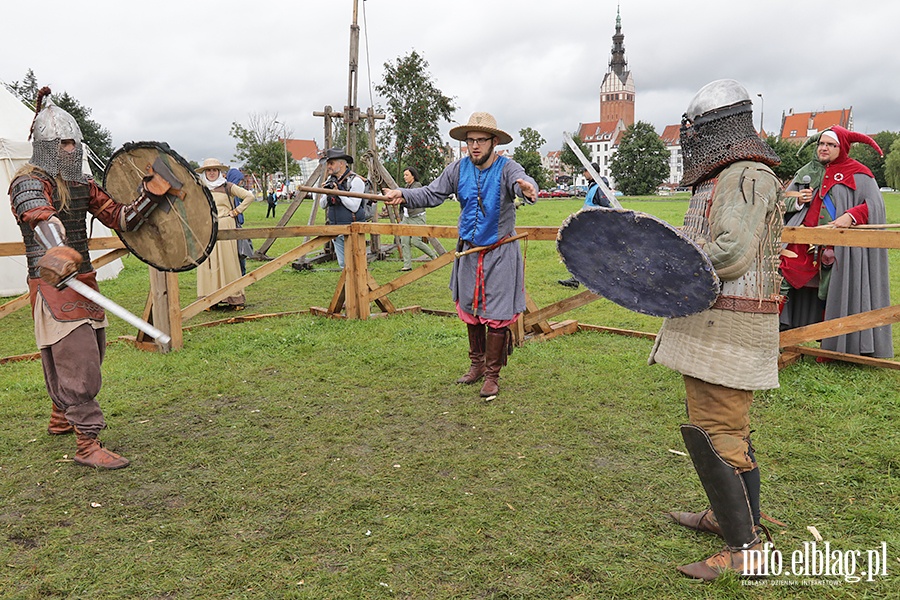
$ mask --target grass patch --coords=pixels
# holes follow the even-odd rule
[[[294,598],[515,599],[612,598],[896,598],[900,550],[900,439],[895,424],[900,402],[896,372],[804,360],[781,373],[781,388],[759,394],[752,410],[763,480],[763,511],[788,524],[774,530],[777,546],[788,554],[812,538],[805,527],[813,524],[835,548],[867,550],[887,542],[889,579],[836,585],[749,588],[733,577],[703,586],[679,576],[673,567],[720,550],[718,539],[685,531],[664,519],[665,511],[700,509],[706,502],[688,458],[667,451],[684,449],[677,426],[684,418],[681,376],[663,367],[645,365],[651,341],[587,332],[517,348],[502,373],[502,394],[490,404],[478,399],[478,388],[451,383],[467,368],[465,328],[455,319],[410,314],[364,322],[330,320],[303,315],[188,331],[183,352],[160,356],[115,343],[108,350],[100,399],[110,425],[102,439],[134,462],[129,468],[109,474],[72,465],[73,439],[45,435],[49,406],[38,361],[0,365],[0,418],[7,426],[0,440],[0,598]],[[284,270],[247,290],[248,312],[271,312],[327,304],[339,274],[326,267],[309,272]],[[527,250],[527,287],[540,306],[572,293],[555,282],[567,276],[551,243],[530,243]],[[600,300],[571,313],[582,322],[653,331],[660,322]],[[101,286],[116,301],[139,313],[146,297],[146,267],[128,258],[122,276]],[[391,295],[394,304],[451,309],[444,271]],[[28,310],[0,321],[2,354],[28,353],[34,346]],[[559,223],[580,201],[548,201],[520,210],[520,224]],[[677,223],[687,200],[633,203]],[[372,264],[375,279],[386,282],[402,264],[397,260]],[[431,223],[455,223],[454,205],[428,211]],[[180,274],[183,305],[193,300],[192,275]],[[249,226],[264,224],[262,203],[251,209]],[[110,338],[132,331],[111,319]],[[191,322],[222,316],[207,312]]]

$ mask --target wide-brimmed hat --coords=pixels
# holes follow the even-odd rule
[[[202,173],[207,170],[218,169],[222,174],[227,173],[228,169],[228,166],[222,164],[218,159],[214,158],[206,158],[203,162],[199,168],[194,170],[198,173]]]
[[[496,119],[490,113],[484,112],[476,112],[471,115],[467,124],[458,126],[451,129],[449,135],[454,139],[460,141],[465,140],[469,132],[476,131],[488,133],[498,138],[498,145],[508,144],[512,141],[512,137],[507,133],[497,127]]]
[[[334,159],[342,159],[351,165],[353,162],[353,157],[345,153],[343,148],[338,147],[334,147],[326,150],[324,157],[326,161]]]

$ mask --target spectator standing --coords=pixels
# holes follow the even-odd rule
[[[401,271],[411,271],[412,265],[411,246],[415,246],[432,259],[437,258],[438,254],[431,246],[423,242],[418,236],[400,236],[401,251],[403,260]],[[405,207],[401,224],[416,225],[426,225],[426,211],[425,207],[415,208]],[[422,187],[417,170],[412,166],[405,169],[403,173],[404,180],[408,189]]]
[[[219,230],[233,229],[237,227],[236,217],[245,211],[254,201],[253,193],[241,187],[227,182],[225,176],[229,168],[214,158],[207,158],[196,171],[201,175],[201,181],[211,192],[217,212]],[[237,240],[218,240],[208,258],[197,269],[197,297],[203,298],[241,277]],[[219,303],[224,308],[235,310],[243,310],[245,303],[245,292],[241,289],[234,292]],[[235,208],[231,196],[237,196],[242,202]]]

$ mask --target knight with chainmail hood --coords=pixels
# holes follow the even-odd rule
[[[97,439],[106,422],[96,398],[101,386],[101,365],[105,350],[105,328],[107,323],[104,310],[62,283],[73,276],[96,291],[98,287],[88,251],[87,214],[91,214],[112,230],[137,230],[157,205],[153,197],[143,194],[132,204],[124,205],[115,201],[89,177],[83,174],[82,133],[74,118],[51,101],[49,87],[39,91],[35,118],[32,125],[33,157],[15,175],[10,186],[11,207],[22,232],[28,267],[28,280],[37,344],[40,349],[46,387],[53,404],[48,432],[52,435],[75,433],[77,446],[74,463],[105,469],[116,469],[128,466],[129,460],[103,447]]]
[[[712,307],[694,315],[665,319],[649,359],[681,372],[685,383],[688,424],[681,425],[682,436],[711,507],[699,513],[674,512],[669,515],[682,526],[719,535],[725,540],[725,549],[707,559],[677,568],[684,575],[710,581],[728,569],[743,575],[754,575],[743,551],[762,547],[761,533],[767,533],[760,523],[760,475],[750,438],[749,410],[755,390],[778,388],[778,332],[779,278],[777,262],[783,211],[779,181],[770,168],[780,162],[773,150],[758,136],[752,125],[752,103],[746,89],[733,79],[710,82],[694,96],[682,120],[681,135],[685,175],[681,184],[692,187],[692,195],[682,231],[706,252],[723,286]]]

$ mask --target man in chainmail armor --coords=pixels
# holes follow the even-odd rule
[[[699,513],[674,512],[669,515],[680,525],[722,536],[727,546],[708,559],[677,568],[684,575],[710,581],[728,569],[743,575],[762,575],[748,563],[745,551],[762,548],[761,533],[769,534],[760,523],[760,475],[750,438],[749,410],[755,390],[777,388],[779,278],[777,264],[783,211],[779,182],[770,167],[780,162],[773,150],[759,138],[752,125],[752,104],[746,89],[734,80],[718,80],[704,86],[691,101],[682,121],[681,136],[685,173],[682,185],[693,187],[683,231],[707,253],[723,285],[713,307],[693,315],[665,320],[650,356],[650,364],[657,362],[682,373],[685,384],[688,423],[681,426],[682,436],[711,507]]]
[[[72,277],[98,290],[95,273],[89,258],[86,216],[88,212],[109,228],[128,231],[138,229],[157,205],[157,198],[145,191],[130,205],[119,204],[82,172],[82,135],[75,118],[49,100],[50,89],[45,87],[39,91],[35,118],[32,125],[33,157],[15,175],[9,189],[12,208],[22,233],[28,266],[28,280],[37,344],[40,350],[47,391],[53,403],[48,432],[53,435],[75,433],[77,448],[73,462],[106,470],[128,466],[129,460],[103,447],[96,438],[105,425],[103,414],[96,398],[101,386],[101,364],[104,356],[106,319],[104,310],[63,284]]]

